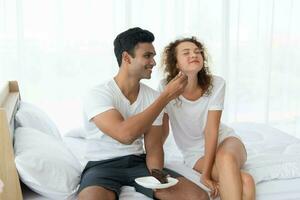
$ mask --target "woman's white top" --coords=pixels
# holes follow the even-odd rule
[[[200,154],[204,155],[204,133],[208,115],[208,111],[213,110],[223,110],[224,103],[225,89],[225,82],[222,78],[217,76],[213,76],[212,83],[213,87],[209,96],[205,94],[195,101],[191,101],[183,97],[182,95],[177,99],[172,100],[166,107],[165,111],[168,115],[175,142],[185,158],[189,156],[192,153]],[[233,133],[233,130],[223,124],[220,124],[219,134],[229,134]],[[162,80],[159,86],[159,91],[162,91],[166,84],[166,80]]]

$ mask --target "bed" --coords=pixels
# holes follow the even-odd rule
[[[0,179],[5,183],[4,189],[2,193],[0,193],[0,200],[14,199],[19,200],[17,199],[22,199],[22,195],[21,190],[19,179],[14,162],[14,155],[12,143],[13,134],[14,126],[14,115],[18,107],[20,98],[19,92],[19,88],[17,82],[11,81],[12,82],[5,83],[0,85],[0,146]]]
[[[237,134],[241,137],[245,144],[247,150],[248,158],[243,170],[248,171],[254,177],[256,184],[256,200],[275,200],[300,199],[300,140],[279,130],[266,125],[267,124],[251,123],[245,123],[233,123],[229,125],[234,128]],[[166,153],[166,165],[180,172],[188,178],[196,183],[199,179],[199,174],[193,171],[191,171],[182,166],[182,156],[178,153],[178,150],[174,144],[173,139],[169,137],[164,149]],[[174,157],[174,152],[178,156]]]
[[[248,159],[243,170],[250,172],[254,177],[256,183],[258,200],[275,200],[300,199],[300,140],[281,131],[263,124],[249,123],[235,123],[231,125],[241,137],[245,143],[248,153]],[[50,199],[76,199],[76,191],[79,178],[77,177],[85,164],[83,149],[79,148],[85,145],[84,132],[83,128],[77,128],[60,138],[56,136],[52,137],[43,135],[48,140],[59,141],[59,148],[67,148],[72,154],[75,159],[66,161],[75,168],[67,171],[75,171],[69,176],[74,176],[72,180],[73,187],[72,192],[63,198],[59,198],[46,190],[41,190],[37,187],[27,187],[22,182],[28,184],[28,180],[24,180],[24,174],[18,158],[20,151],[15,145],[15,152],[12,144],[20,145],[17,140],[13,142],[14,132],[17,137],[19,130],[14,131],[16,126],[15,123],[16,114],[20,107],[20,95],[17,81],[11,81],[1,85],[0,96],[0,178],[5,183],[4,190],[0,195],[0,200],[15,199],[41,200]],[[185,167],[182,161],[182,157],[175,144],[171,135],[164,146],[165,152],[165,159],[166,166],[177,171],[199,185],[199,173]],[[122,200],[149,200],[149,198],[141,194],[135,192],[133,187],[124,186],[120,198]],[[50,169],[43,170],[43,165],[35,164],[37,171],[42,170],[41,175]],[[55,133],[55,127],[50,130]],[[20,180],[17,171],[17,167],[20,175]],[[68,182],[67,186],[71,185]]]

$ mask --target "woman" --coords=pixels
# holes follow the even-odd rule
[[[231,199],[229,200],[255,199],[255,184],[251,175],[240,170],[245,162],[247,157],[245,148],[240,138],[234,132],[234,130],[220,123],[221,116],[223,108],[225,91],[225,81],[220,77],[211,75],[208,69],[207,62],[207,55],[203,45],[194,37],[177,40],[171,43],[164,49],[164,58],[163,63],[167,77],[160,85],[160,90],[179,73],[185,73],[188,77],[188,83],[183,93],[179,98],[172,101],[167,105],[164,116],[164,141],[169,133],[169,119],[176,144],[183,153],[185,164],[191,167],[202,174],[201,178],[201,182],[211,190],[211,196],[215,199],[219,194],[222,200]]]

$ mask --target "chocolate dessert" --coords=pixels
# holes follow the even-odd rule
[[[156,178],[156,179],[160,181],[160,183],[165,184],[163,183],[168,183],[167,177],[167,173],[163,172],[162,170],[156,169],[152,169],[151,172],[152,176]]]

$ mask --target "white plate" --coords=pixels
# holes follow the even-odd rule
[[[177,184],[178,180],[174,178],[170,177],[166,178],[168,179],[168,183],[161,184],[157,179],[152,176],[145,176],[147,177],[143,177],[137,178],[136,177],[135,182],[142,186],[146,188],[155,189],[161,189],[170,187],[176,184]]]

